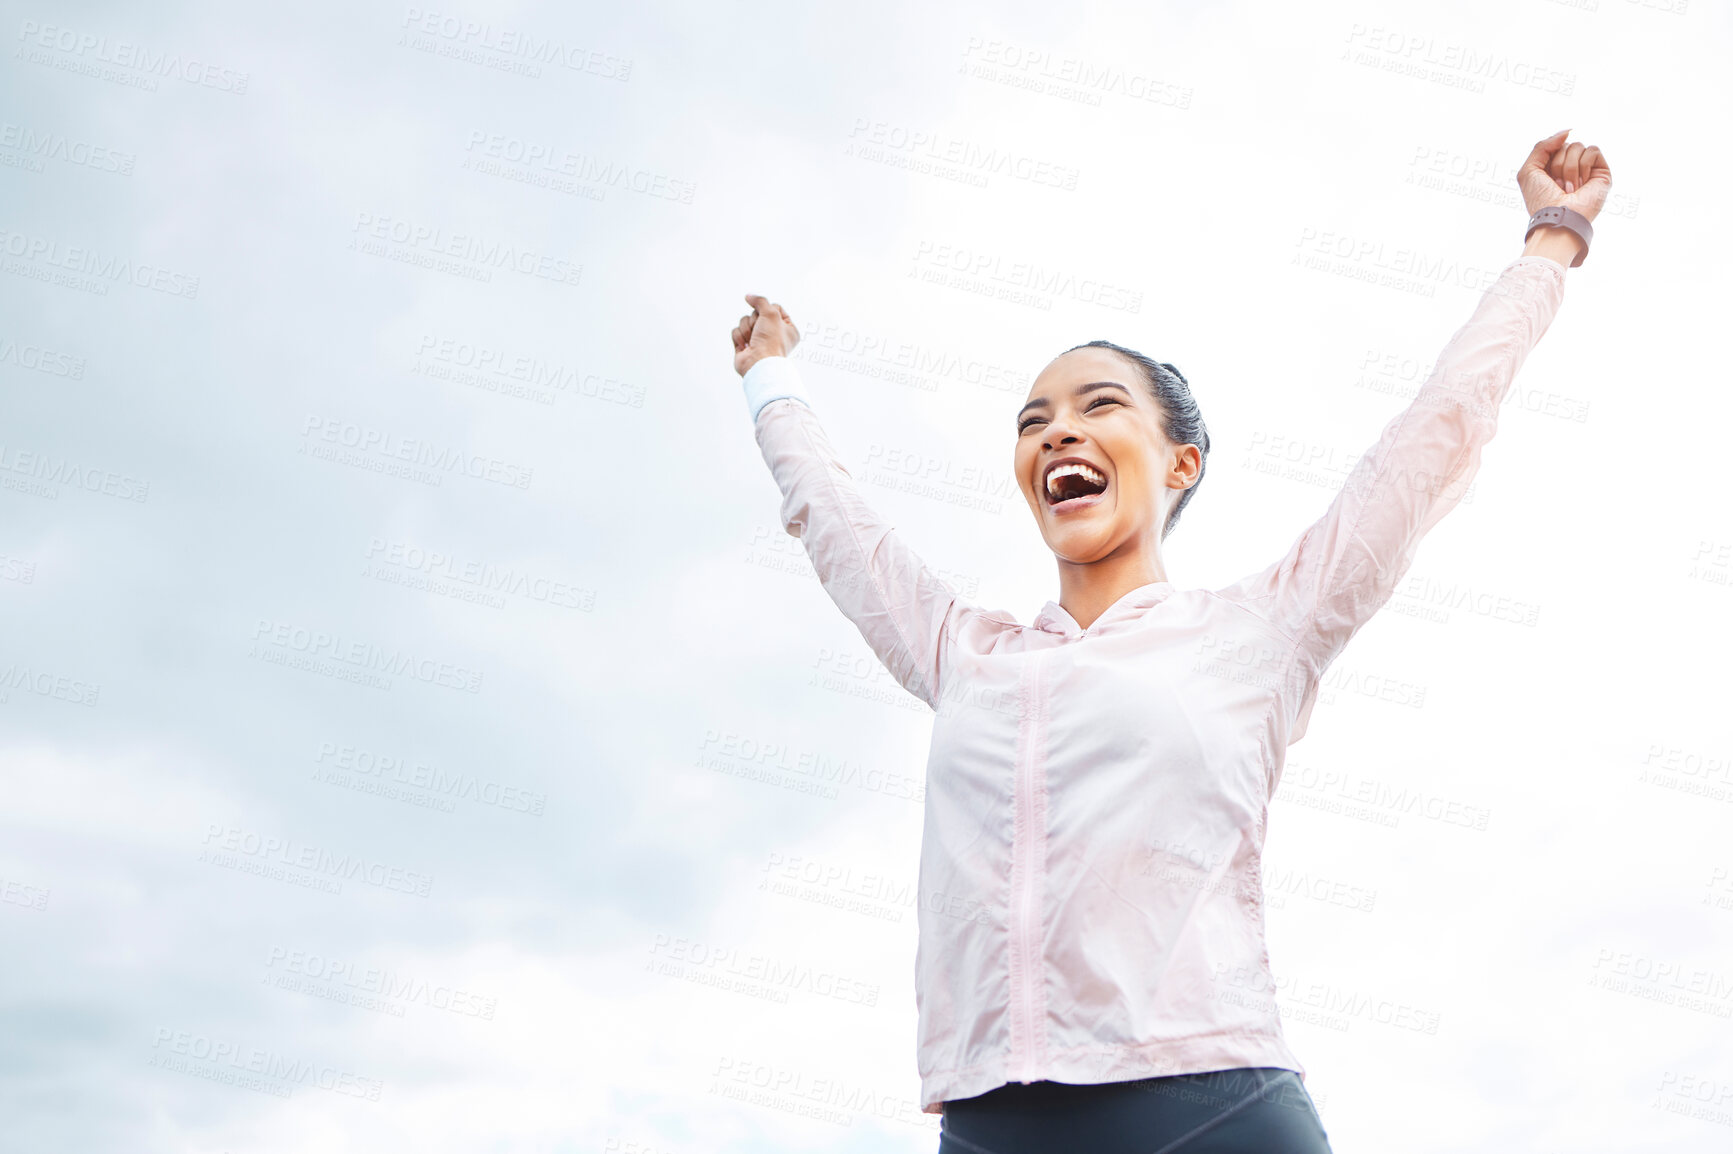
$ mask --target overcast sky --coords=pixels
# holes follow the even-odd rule
[[[830,435],[869,497],[971,601],[1029,619],[1058,591],[1055,569],[1010,478],[1013,415],[1036,372],[1065,347],[1104,337],[1179,365],[1199,397],[1216,448],[1166,559],[1177,585],[1219,587],[1269,563],[1314,519],[1523,240],[1515,173],[1534,141],[1564,127],[1607,152],[1614,191],[1553,325],[1520,372],[1471,495],[1429,536],[1400,592],[1344,652],[1272,804],[1265,887],[1283,1023],[1336,1150],[1718,1151],[1733,1134],[1733,734],[1726,705],[1733,585],[1721,200],[1729,15],[1703,0],[1111,5],[465,4],[5,5],[0,104],[0,1104],[9,1149],[130,1152],[933,1151],[937,1118],[919,1113],[914,1044],[915,881],[930,712],[883,673],[785,533],[724,341],[754,291],[783,303],[806,334],[796,359]]]

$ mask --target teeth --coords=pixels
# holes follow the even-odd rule
[[[1105,476],[1097,470],[1087,465],[1078,463],[1069,463],[1054,467],[1048,472],[1046,480],[1049,494],[1057,496],[1056,481],[1069,475],[1081,475],[1105,488],[1106,482]]]

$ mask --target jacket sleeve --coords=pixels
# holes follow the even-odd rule
[[[1303,735],[1322,674],[1358,630],[1389,599],[1409,567],[1422,537],[1460,501],[1477,471],[1483,447],[1494,437],[1499,409],[1519,368],[1550,324],[1563,298],[1565,270],[1556,260],[1527,255],[1511,262],[1482,296],[1471,316],[1448,341],[1428,378],[1407,408],[1389,421],[1375,445],[1357,460],[1332,504],[1275,563],[1221,592],[1269,620],[1291,645],[1280,679],[1288,699],[1291,742]]]
[[[800,538],[828,595],[854,624],[875,654],[902,686],[937,711],[948,664],[945,653],[967,615],[978,611],[921,562],[893,526],[863,500],[854,480],[833,449],[816,414],[795,383],[784,394],[760,403],[749,381],[748,400],[755,408],[755,437],[782,495],[781,520],[788,534]],[[790,363],[776,370],[783,383],[790,382],[793,369]]]

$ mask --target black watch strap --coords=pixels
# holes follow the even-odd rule
[[[1583,245],[1570,266],[1576,267],[1582,264],[1592,242],[1593,230],[1590,221],[1580,213],[1561,205],[1552,205],[1538,210],[1530,219],[1524,240],[1537,228],[1545,226],[1562,227],[1573,231],[1581,238]]]

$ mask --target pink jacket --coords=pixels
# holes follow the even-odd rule
[[[864,502],[785,358],[762,359],[745,379],[759,447],[784,497],[780,513],[787,532],[802,539],[824,588],[900,684],[934,708],[918,886],[918,1063],[925,1112],[1013,1081],[1108,1082],[1254,1065],[1305,1071],[1284,1040],[1265,941],[1260,863],[1268,810],[1289,744],[1303,736],[1323,672],[1400,582],[1423,535],[1458,502],[1476,471],[1509,384],[1563,301],[1564,266],[1532,255],[1509,263],[1441,353],[1429,380],[1355,466],[1330,506],[1275,563],[1223,589],[1183,589],[1161,581],[1129,591],[1086,630],[1050,601],[1031,625],[967,602],[930,573],[890,524]]]

